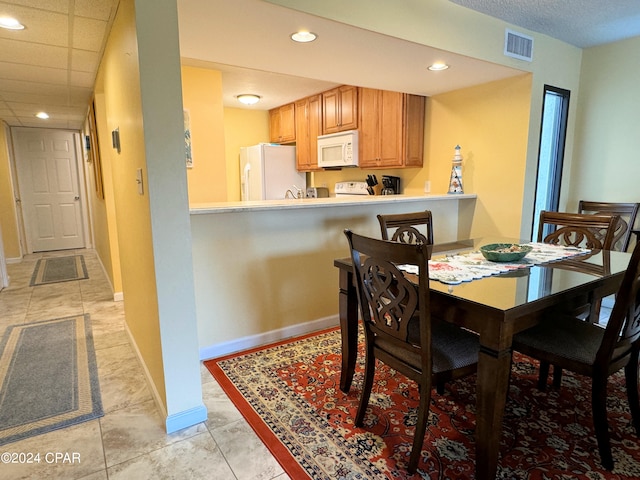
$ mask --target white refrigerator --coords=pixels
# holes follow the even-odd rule
[[[261,200],[284,199],[288,189],[296,196],[298,188],[302,190],[303,196],[306,192],[306,173],[296,171],[295,146],[285,146],[263,143],[248,147],[241,147],[240,152],[241,186],[241,200]]]

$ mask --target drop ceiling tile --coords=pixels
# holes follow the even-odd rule
[[[19,5],[21,6],[61,13],[69,13],[69,1],[51,0],[6,0],[0,3],[0,5],[5,6]]]
[[[117,6],[118,0],[75,0],[75,9],[74,14],[90,18],[106,21],[113,15],[115,15],[115,11]]]
[[[67,84],[67,70],[60,68],[53,68],[2,62],[0,62],[0,78],[4,79],[17,80],[32,82],[47,82],[53,84]]]
[[[67,120],[72,124],[82,125],[84,122],[86,118],[88,111],[88,105],[87,108],[84,113],[80,114],[71,114],[67,115]]]
[[[78,110],[78,107],[73,107],[62,105],[47,105],[44,109],[39,105],[35,105],[26,103],[10,102],[8,105],[15,115],[25,117],[33,115],[39,111],[44,110],[51,115],[62,116],[69,116]]]
[[[66,95],[61,96],[57,95],[47,95],[35,93],[27,94],[29,93],[15,93],[7,95],[5,99],[8,104],[17,103],[21,103],[33,105],[35,108],[44,109],[44,106],[54,105],[65,106],[70,105],[69,100]]]
[[[88,88],[74,87],[70,87],[68,91],[68,97],[69,105],[76,105],[78,106],[87,105],[91,97],[92,93],[92,89]]]
[[[67,119],[63,119],[57,120],[53,118],[50,118],[46,120],[39,119],[36,117],[17,117],[17,119],[20,123],[20,125],[25,127],[40,128],[65,129],[70,128],[69,123]]]
[[[73,42],[72,47],[74,48],[96,52],[101,51],[107,26],[107,22],[98,20],[80,17],[74,17],[73,36]]]
[[[69,89],[64,85],[43,83],[39,82],[30,82],[15,80],[0,79],[0,89],[5,97],[15,93],[27,93],[35,91],[45,95],[66,95]]]
[[[42,120],[34,117],[16,117],[17,122],[21,126],[28,127],[45,128],[49,128],[50,124],[44,125]]]
[[[6,62],[19,64],[43,66],[53,68],[67,68],[67,49],[62,47],[27,43],[4,39],[0,39],[0,62]]]
[[[71,86],[76,86],[89,88],[93,88],[95,81],[96,76],[94,72],[89,72],[71,71],[70,73],[69,82]]]
[[[6,125],[15,126],[21,126],[20,121],[19,123],[18,117],[11,115],[2,115],[2,120],[3,120],[8,124]]]
[[[96,71],[99,63],[100,57],[97,52],[90,52],[85,50],[73,49],[71,56],[71,68],[75,71],[92,72]]]
[[[9,125],[16,125],[18,117],[14,115],[9,111],[6,112],[2,111],[2,120],[3,120]]]
[[[12,30],[0,29],[0,38],[4,38],[22,42],[32,42],[44,45],[64,46],[68,46],[69,39],[68,30],[68,16],[63,14],[54,13],[36,9],[14,6],[8,9],[2,8],[2,3],[0,3],[0,12],[3,14],[8,14],[18,19],[26,28],[22,30]]]

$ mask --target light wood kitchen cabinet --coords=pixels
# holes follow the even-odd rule
[[[365,88],[359,88],[359,168],[380,168],[419,167],[423,165],[424,118],[425,112],[425,97],[390,91]]]
[[[299,171],[308,171],[319,170],[317,163],[317,137],[322,134],[322,108],[321,95],[314,95],[295,102],[296,138],[296,166]]]
[[[405,94],[404,103],[404,122],[405,126],[404,139],[404,165],[407,167],[422,167],[424,162],[424,143],[425,121],[425,113],[426,97],[417,95]]]
[[[358,128],[358,88],[354,86],[348,86],[344,85],[322,93],[322,104],[323,134],[334,133]]]
[[[295,118],[295,107],[294,103],[290,103],[269,111],[270,125],[270,141],[273,143],[290,143],[296,141]]]

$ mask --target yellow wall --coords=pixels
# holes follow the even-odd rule
[[[521,214],[525,177],[531,90],[531,75],[527,74],[522,76],[456,91],[430,98],[426,123],[428,127],[426,160],[428,167],[425,178],[416,177],[415,182],[422,185],[426,179],[431,179],[432,191],[444,194],[448,189],[455,145],[460,144],[463,157],[463,184],[465,193],[476,193],[478,197],[471,233],[475,237],[495,234],[518,238],[520,234]]]
[[[568,206],[575,209],[580,199],[597,201],[640,202],[640,190],[637,184],[640,174],[640,116],[638,112],[640,105],[640,90],[637,85],[640,78],[640,64],[637,60],[640,47],[640,36],[626,40],[584,50],[581,78],[581,92],[578,109],[575,160],[570,173],[571,180]]]
[[[363,181],[368,174],[375,174],[380,183],[382,175],[400,176],[403,193],[411,195],[423,195],[427,179],[431,184],[431,193],[442,194],[448,191],[454,149],[459,143],[463,157],[463,184],[465,193],[477,194],[478,198],[471,232],[472,236],[498,234],[518,238],[520,233],[527,153],[532,75],[524,75],[427,98],[425,127],[425,159],[423,168],[372,170],[355,168],[313,173],[315,186],[326,186],[333,192],[336,181]]]
[[[91,195],[93,195],[93,205],[94,209],[93,216],[94,244],[109,277],[116,297],[121,297],[123,288],[117,232],[117,223],[115,211],[115,197],[112,170],[112,158],[115,153],[112,147],[110,135],[104,133],[109,131],[107,125],[105,101],[104,93],[98,89],[95,91],[96,121],[99,133],[98,138],[103,184],[104,199],[100,199],[96,196],[93,176],[91,180]],[[101,86],[103,81],[98,79],[97,84]],[[94,169],[89,169],[92,175]]]
[[[21,257],[19,238],[16,221],[15,212],[15,205],[11,180],[9,156],[9,140],[7,136],[8,133],[5,122],[0,122],[0,225],[2,233],[2,239],[4,247],[4,254],[6,259],[17,259]]]
[[[241,147],[249,146],[269,142],[269,116],[267,110],[254,110],[226,107],[224,111],[224,126],[226,153],[226,165],[227,201],[240,201],[240,179],[239,156]]]
[[[219,71],[189,66],[182,66],[183,101],[184,107],[189,112],[191,127],[193,162],[193,167],[187,170],[189,203],[197,203],[223,201],[227,201],[227,188],[225,159],[224,122],[222,99],[222,76]]]
[[[161,402],[166,403],[166,398],[158,316],[158,310],[148,194],[138,195],[136,185],[136,170],[140,167],[146,180],[146,161],[143,126],[134,7],[132,0],[122,0],[118,10],[99,70],[99,83],[95,88],[104,94],[104,112],[99,112],[106,120],[106,125],[98,125],[101,138],[110,138],[111,132],[119,127],[121,146],[121,154],[110,151],[112,180],[122,274],[126,323]]]
[[[527,237],[530,233],[533,207],[543,92],[545,84],[570,90],[574,99],[580,98],[580,68],[582,57],[581,49],[545,35],[510,25],[503,21],[460,6],[447,0],[432,0],[421,2],[411,2],[400,8],[397,3],[384,0],[352,0],[347,3],[340,0],[327,0],[320,2],[313,0],[266,0],[273,3],[413,42],[519,69],[531,73],[530,117],[528,121],[525,178],[519,201],[509,206],[511,210],[521,210],[505,216],[505,221],[518,217],[522,219],[519,236]],[[528,62],[504,56],[504,33],[506,26],[534,37],[533,61]],[[570,176],[572,161],[575,123],[569,121],[566,151],[564,189],[574,181]],[[452,146],[448,144],[440,153],[450,160]],[[571,102],[570,107],[570,118],[575,118],[576,102]],[[561,206],[566,202],[566,192],[561,192]],[[512,225],[501,225],[501,229],[511,230]],[[435,177],[432,181],[432,188],[437,187]]]
[[[110,248],[109,223],[105,198],[99,198],[96,191],[95,184],[94,166],[91,162],[85,169],[85,175],[87,175],[87,196],[90,197],[89,202],[91,205],[91,218],[93,237],[92,241],[93,246],[101,261],[112,285],[114,284],[113,265],[113,261]],[[108,155],[104,155],[102,160],[108,160]]]

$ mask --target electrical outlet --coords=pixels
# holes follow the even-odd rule
[[[424,185],[424,192],[426,193],[430,193],[431,187],[430,182],[431,181],[427,180]]]

